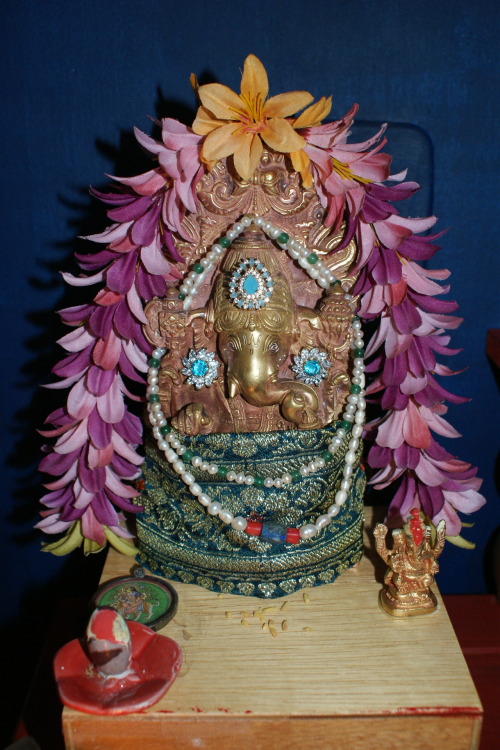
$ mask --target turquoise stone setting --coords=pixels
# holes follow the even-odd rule
[[[304,364],[303,368],[305,373],[308,375],[313,376],[317,375],[321,370],[321,366],[317,360],[312,359],[308,359]]]
[[[232,273],[229,282],[229,297],[233,303],[239,308],[252,310],[261,308],[267,303],[271,296],[274,288],[274,283],[271,276],[265,265],[255,258],[249,258],[239,263]]]
[[[197,377],[203,377],[208,370],[208,365],[204,360],[198,359],[191,365],[191,372]]]
[[[182,374],[186,375],[186,381],[199,390],[204,386],[209,387],[215,379],[217,379],[219,363],[215,358],[215,352],[209,352],[204,348],[197,351],[193,349],[189,350],[188,356],[182,359],[183,368],[181,370]]]
[[[259,283],[257,279],[253,274],[249,274],[245,279],[242,286],[244,291],[249,295],[255,294],[259,288]]]
[[[300,351],[300,355],[293,358],[292,370],[295,374],[296,379],[304,382],[309,385],[314,385],[319,386],[322,380],[328,376],[328,369],[331,365],[327,358],[327,353],[317,348],[309,350],[304,348]]]

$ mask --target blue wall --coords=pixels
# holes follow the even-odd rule
[[[1,524],[3,560],[9,565],[4,611],[11,625],[28,612],[30,603],[52,602],[56,595],[87,582],[96,566],[76,553],[69,563],[38,552],[42,536],[30,530],[37,519],[39,487],[35,471],[39,443],[34,432],[58,397],[37,388],[60,355],[53,341],[63,333],[52,311],[80,298],[67,296],[57,270],[74,270],[72,252],[80,245],[75,236],[104,228],[104,213],[87,195],[88,184],[104,185],[104,173],[134,174],[148,165],[130,133],[134,124],[150,133],[147,115],[192,118],[195,105],[188,79],[192,70],[203,80],[216,79],[237,88],[244,57],[251,51],[259,56],[267,67],[273,93],[304,88],[317,96],[334,93],[333,117],[339,117],[357,100],[362,120],[412,123],[428,132],[435,152],[434,207],[442,228],[451,226],[434,264],[452,269],[452,296],[458,299],[465,322],[453,335],[452,344],[465,350],[451,364],[469,369],[445,385],[473,399],[470,404],[450,409],[451,422],[463,433],[463,439],[449,442],[448,449],[479,466],[489,504],[477,514],[468,536],[478,544],[474,552],[445,548],[439,582],[444,592],[484,592],[487,586],[483,567],[486,548],[500,522],[499,504],[493,477],[498,431],[498,386],[483,350],[487,328],[500,327],[498,307],[498,270],[495,178],[498,173],[498,69],[494,55],[498,36],[498,9],[494,0],[424,2],[319,0],[315,3],[254,0],[237,9],[236,3],[159,0],[46,0],[4,1],[2,21],[2,114],[0,118],[2,153],[2,235],[3,253],[1,311],[4,328],[1,408],[4,419],[2,455],[4,461]],[[37,616],[48,617],[43,607]]]

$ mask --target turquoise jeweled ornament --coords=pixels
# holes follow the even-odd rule
[[[213,381],[217,378],[219,363],[215,358],[215,352],[209,352],[204,348],[198,350],[190,349],[187,357],[182,358],[183,367],[181,372],[188,377],[186,379],[189,384],[193,385],[200,390],[203,386],[210,387]]]
[[[327,353],[317,348],[309,349],[303,348],[298,356],[293,357],[292,370],[295,374],[296,379],[304,382],[308,385],[320,385],[321,381],[327,377],[328,373],[328,369],[331,365],[327,358]]]
[[[263,307],[271,297],[274,288],[274,284],[271,275],[263,263],[254,258],[249,258],[239,264],[233,272],[229,284],[229,297],[237,307],[244,309],[259,309]]]

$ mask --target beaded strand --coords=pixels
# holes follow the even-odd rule
[[[158,446],[190,491],[207,510],[210,515],[215,516],[236,530],[273,542],[295,543],[312,538],[336,516],[347,499],[352,479],[353,469],[365,419],[364,339],[359,318],[353,314],[351,347],[353,360],[352,383],[340,424],[326,450],[313,460],[297,469],[274,478],[236,472],[203,460],[201,456],[195,455],[185,446],[167,422],[160,403],[158,379],[161,359],[167,351],[162,348],[155,349],[149,362],[147,394],[149,417]],[[343,478],[332,505],[312,523],[296,528],[281,529],[275,524],[248,520],[241,516],[235,516],[204,492],[189,469],[188,464],[205,472],[236,483],[268,488],[273,487],[280,488],[322,469],[330,462],[350,430],[351,436],[344,459]],[[310,253],[303,244],[261,217],[247,215],[234,224],[193,268],[179,287],[179,297],[183,302],[184,309],[188,309],[206,275],[236,238],[253,223],[279,244],[324,289],[340,283],[314,252]],[[354,312],[353,296],[345,292],[344,297]]]

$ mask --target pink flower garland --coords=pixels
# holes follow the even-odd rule
[[[390,157],[380,152],[384,128],[371,140],[358,144],[346,144],[348,130],[356,111],[356,106],[339,122],[299,131],[307,141],[306,152],[309,156],[319,195],[326,212],[326,224],[338,227],[343,219],[347,225],[343,247],[355,236],[359,251],[357,270],[360,274],[353,293],[361,295],[360,315],[364,320],[379,319],[379,326],[367,349],[366,356],[376,355],[367,369],[375,375],[367,393],[380,394],[380,403],[386,415],[366,426],[374,441],[368,455],[368,464],[377,471],[371,481],[379,490],[400,479],[400,485],[388,509],[388,518],[392,525],[402,525],[413,507],[420,507],[436,525],[443,518],[446,522],[448,535],[463,546],[472,546],[459,537],[461,522],[456,511],[470,513],[480,508],[486,501],[478,491],[482,482],[476,475],[478,469],[455,458],[437,444],[430,431],[450,438],[460,436],[443,418],[447,408],[444,402],[460,403],[467,400],[453,395],[436,382],[434,374],[446,376],[456,373],[436,361],[436,354],[451,355],[457,352],[447,347],[450,339],[444,331],[457,327],[462,319],[449,315],[458,307],[455,302],[434,299],[450,289],[437,283],[449,277],[448,270],[425,270],[417,262],[430,259],[439,248],[432,242],[440,235],[417,237],[435,224],[436,218],[410,219],[400,217],[393,203],[410,197],[420,186],[415,182],[402,182],[406,173],[389,176]]]
[[[109,542],[123,552],[134,554],[135,548],[128,540],[132,535],[125,529],[123,516],[115,508],[135,512],[141,508],[131,501],[140,494],[129,482],[139,476],[143,458],[135,451],[142,439],[142,428],[139,418],[127,411],[124,396],[140,401],[126,387],[123,377],[143,384],[151,347],[143,335],[141,325],[146,322],[142,302],[165,294],[167,281],[176,282],[183,276],[172,263],[182,261],[171,238],[173,230],[186,237],[181,223],[186,211],[196,210],[195,186],[203,171],[199,161],[199,138],[188,128],[173,120],[164,120],[161,145],[138,131],[136,135],[143,146],[158,156],[161,166],[137,177],[118,180],[124,187],[121,193],[108,195],[94,194],[112,206],[107,215],[114,223],[102,233],[88,238],[108,247],[95,255],[77,257],[81,267],[92,274],[78,277],[63,273],[66,282],[76,286],[105,283],[91,304],[65,309],[60,314],[63,322],[77,328],[58,341],[69,354],[52,372],[64,379],[50,388],[71,388],[65,407],[52,413],[47,419],[56,429],[41,431],[45,437],[57,437],[57,441],[41,461],[40,470],[60,478],[44,486],[50,491],[41,500],[47,508],[38,527],[50,534],[65,532],[63,539],[44,548],[56,554],[64,554],[84,542],[85,552],[95,552]]]
[[[71,387],[65,407],[57,410],[46,419],[55,426],[41,434],[58,438],[40,464],[40,470],[60,478],[44,486],[50,491],[41,500],[47,508],[38,527],[50,534],[65,532],[64,538],[44,548],[60,555],[83,543],[85,552],[97,551],[108,541],[126,554],[135,552],[119,510],[137,512],[141,507],[131,501],[140,494],[129,482],[139,477],[142,460],[136,450],[143,436],[139,419],[128,411],[123,396],[138,400],[127,389],[124,378],[143,383],[151,347],[142,334],[143,302],[165,294],[166,282],[176,282],[183,276],[175,264],[183,262],[173,241],[172,232],[191,242],[182,222],[187,212],[197,211],[196,186],[204,170],[199,157],[202,138],[175,120],[164,119],[161,143],[136,130],[138,141],[158,158],[159,167],[133,178],[115,178],[123,185],[121,193],[95,195],[113,207],[107,213],[113,224],[102,233],[88,238],[107,247],[94,255],[77,256],[83,270],[92,274],[78,277],[62,274],[68,283],[78,286],[104,283],[92,303],[61,311],[62,321],[76,328],[59,341],[69,354],[53,370],[62,380],[51,388]],[[377,471],[371,481],[380,489],[398,480],[400,484],[387,513],[393,524],[401,524],[413,506],[420,507],[435,524],[445,518],[449,535],[456,538],[462,525],[456,511],[471,513],[486,502],[478,492],[481,482],[474,467],[451,456],[436,442],[431,433],[455,438],[459,435],[443,418],[446,400],[457,404],[465,400],[452,395],[436,382],[434,374],[445,376],[455,373],[436,361],[436,355],[453,355],[445,330],[457,327],[461,319],[450,315],[457,303],[434,299],[449,289],[436,283],[449,277],[448,270],[424,270],[418,262],[431,258],[438,249],[433,242],[439,235],[418,237],[436,223],[436,218],[408,219],[401,217],[392,203],[409,197],[420,187],[415,182],[402,182],[404,175],[389,176],[390,156],[381,152],[383,128],[375,137],[361,144],[347,144],[348,129],[357,110],[355,106],[342,120],[297,131],[304,137],[316,188],[325,211],[325,225],[337,228],[346,220],[345,245],[355,236],[359,250],[355,293],[361,295],[360,316],[366,320],[379,319],[379,326],[366,351],[374,377],[368,392],[378,396],[385,415],[368,426],[374,440],[367,463]]]

